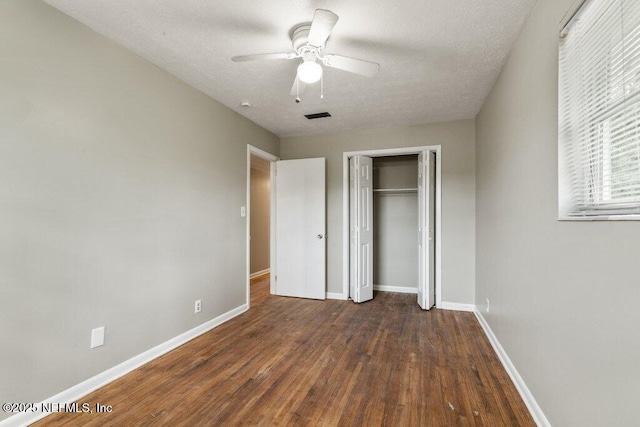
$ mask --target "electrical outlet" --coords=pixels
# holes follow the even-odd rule
[[[198,313],[201,312],[201,308],[202,304],[200,299],[195,301],[194,312],[194,313]]]
[[[486,313],[489,313],[490,311],[490,302],[489,298],[486,298]]]

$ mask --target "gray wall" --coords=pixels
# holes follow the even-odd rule
[[[225,312],[245,303],[245,219],[239,216],[246,199],[246,143],[277,154],[279,142],[277,137],[45,4],[35,0],[5,0],[0,3],[0,239],[0,402],[35,402],[59,392]],[[106,346],[89,350],[91,328],[106,326]],[[202,313],[193,314],[194,300],[202,299]]]
[[[483,308],[487,297],[491,299],[490,314],[484,315],[552,424],[559,426],[637,425],[640,390],[640,341],[638,337],[640,289],[638,262],[640,254],[640,222],[558,222],[557,117],[557,58],[559,23],[574,0],[539,0],[496,84],[477,119],[477,275],[476,303]]]
[[[474,254],[475,240],[475,120],[461,121],[341,134],[283,138],[281,142],[281,158],[286,159],[325,157],[327,161],[327,270],[328,292],[343,293],[342,270],[343,170],[342,153],[349,151],[442,144],[442,183],[443,187],[442,212],[443,239],[442,243],[443,281],[443,300],[449,302],[474,303],[475,259]]]
[[[251,168],[251,217],[250,232],[251,236],[250,249],[250,272],[254,273],[270,268],[270,262],[270,176],[269,172],[256,168]]]

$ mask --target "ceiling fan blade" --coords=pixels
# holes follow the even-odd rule
[[[339,17],[331,11],[322,9],[316,9],[309,32],[308,39],[309,44],[316,47],[320,47],[324,45],[332,30],[338,21]]]
[[[232,61],[237,62],[244,62],[258,60],[267,60],[284,59],[284,60],[297,58],[300,56],[296,53],[293,52],[289,53],[278,53],[258,54],[254,54],[237,56],[231,57]]]
[[[291,96],[296,96],[305,92],[307,87],[307,84],[303,82],[298,78],[296,73],[296,75],[290,93]]]
[[[376,63],[358,59],[343,56],[339,55],[329,54],[322,59],[323,64],[330,67],[346,71],[368,77],[374,77],[380,68],[380,65]]]

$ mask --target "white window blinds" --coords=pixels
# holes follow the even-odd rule
[[[565,215],[578,216],[640,214],[640,0],[588,0],[561,33],[559,77],[559,137],[561,189],[561,204],[565,205]]]

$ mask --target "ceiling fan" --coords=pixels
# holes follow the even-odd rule
[[[230,59],[235,62],[242,62],[260,60],[282,59],[287,60],[301,58],[301,62],[297,69],[297,73],[290,94],[296,96],[296,102],[300,102],[299,94],[304,92],[307,85],[315,83],[322,79],[323,69],[320,63],[326,66],[368,77],[372,77],[378,72],[380,65],[373,62],[332,54],[328,54],[324,52],[326,42],[339,18],[336,14],[328,10],[317,9],[312,20],[311,24],[300,24],[291,31],[292,46],[295,52],[258,54],[235,56]]]

